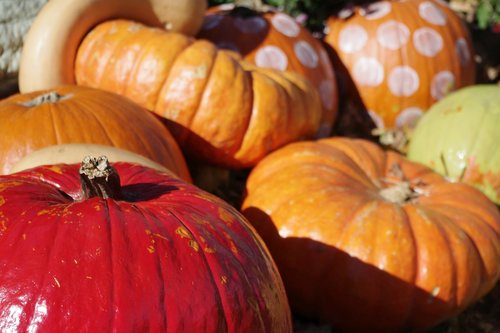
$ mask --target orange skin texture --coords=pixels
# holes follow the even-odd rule
[[[290,142],[309,137],[313,137],[319,128],[322,111],[318,94],[309,81],[298,74],[267,69],[260,69],[240,59],[236,53],[217,49],[213,43],[154,28],[149,28],[138,23],[122,20],[104,22],[94,28],[81,43],[77,55],[75,68],[76,82],[81,85],[96,87],[124,95],[163,117],[184,152],[196,158],[231,168],[242,168],[254,165],[271,151]]]
[[[162,165],[184,180],[191,181],[186,162],[178,145],[170,133],[155,115],[120,95],[92,88],[68,85],[45,91],[17,94],[0,101],[0,130],[2,137],[0,144],[0,174],[7,174],[12,166],[25,156],[38,149],[53,145],[71,143],[89,143],[107,145],[127,150],[146,157]],[[51,91],[64,97],[56,102],[47,102],[32,106],[23,104]]]
[[[334,71],[328,55],[320,41],[313,37],[307,29],[297,23],[292,23],[294,19],[283,13],[276,11],[255,12],[250,15],[246,14],[234,14],[223,5],[211,7],[206,13],[205,23],[196,37],[209,40],[222,48],[236,48],[240,52],[244,59],[259,66],[256,57],[262,49],[269,46],[279,48],[286,56],[286,70],[295,72],[303,75],[312,82],[314,86],[320,93],[322,100],[323,112],[319,136],[328,136],[335,121],[338,109],[338,101],[337,84]],[[298,44],[306,42],[316,57],[314,66],[303,64],[294,49]],[[258,31],[239,29],[237,26],[260,19],[262,26]],[[273,18],[282,18],[280,22],[288,22],[288,35],[283,33],[273,25]]]
[[[461,18],[447,6],[443,5],[440,1],[414,0],[408,1],[383,1],[374,3],[390,4],[390,12],[377,19],[369,19],[363,14],[363,7],[356,6],[352,15],[345,20],[331,15],[327,21],[327,33],[323,41],[332,46],[337,60],[333,62],[336,68],[345,68],[344,80],[338,80],[345,83],[351,97],[359,94],[360,101],[366,109],[375,113],[383,122],[386,128],[396,128],[396,120],[403,110],[411,108],[417,108],[424,113],[430,106],[438,100],[431,94],[433,80],[438,73],[445,71],[454,74],[454,82],[446,86],[440,86],[444,93],[475,83],[475,64],[473,59],[474,53],[471,37]],[[389,88],[389,78],[392,70],[399,66],[410,66],[418,76],[418,86],[413,94],[397,96]],[[353,73],[355,64],[362,58],[375,58],[383,68],[383,79],[380,83],[373,86],[363,84],[357,81]],[[407,41],[403,46],[393,49],[381,46],[377,33],[382,25],[392,22],[404,23],[408,30]],[[416,50],[414,39],[416,30],[421,28],[434,30],[442,39],[442,48],[434,56],[426,56]],[[366,34],[366,42],[362,49],[353,52],[347,52],[342,48],[340,40],[343,29],[355,26],[362,27]],[[445,19],[444,24],[433,24],[423,19],[419,14],[419,6],[425,3],[433,5]],[[457,40],[462,38],[465,44],[461,45],[468,56],[463,65],[457,51]],[[409,81],[407,77],[405,82],[396,83],[396,87],[401,87]],[[423,43],[428,46],[431,41],[424,39]],[[373,75],[373,71],[365,76]],[[397,35],[401,38],[402,32]]]
[[[339,137],[291,144],[265,157],[252,171],[246,185],[246,195],[241,210],[265,241],[277,264],[284,281],[292,308],[296,312],[304,316],[328,322],[344,332],[423,332],[440,322],[457,314],[491,290],[500,278],[500,215],[497,207],[481,192],[466,184],[449,182],[428,168],[412,162],[393,152],[386,152],[376,145],[367,141]],[[391,201],[382,195],[384,189],[403,181],[393,173],[396,165],[414,190],[414,197],[407,201]]]

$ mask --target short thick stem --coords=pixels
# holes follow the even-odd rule
[[[86,156],[83,160],[79,171],[82,190],[82,195],[83,199],[87,199],[95,197],[118,199],[122,197],[121,193],[120,178],[116,169],[109,164],[107,157],[101,156],[97,158]]]
[[[20,103],[24,106],[27,107],[33,107],[38,106],[45,103],[55,103],[68,98],[72,95],[60,95],[58,92],[54,91],[50,91],[50,92],[40,95],[28,101]]]

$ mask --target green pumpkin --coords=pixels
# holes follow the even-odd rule
[[[478,188],[497,204],[500,204],[500,86],[481,84],[463,88],[448,95],[433,105],[422,117],[418,123],[412,135],[408,150],[408,159],[422,163],[453,180],[465,182]]]

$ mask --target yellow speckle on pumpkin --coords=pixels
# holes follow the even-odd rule
[[[153,236],[160,238],[164,240],[168,240],[166,237],[160,234],[156,233],[154,233]]]
[[[214,249],[209,247],[205,247],[204,250],[204,252],[209,253],[214,253],[217,251]]]
[[[220,278],[220,283],[222,284],[226,284],[228,280],[228,277],[224,275],[223,274]]]
[[[101,210],[101,206],[97,205],[95,205],[94,208],[96,211],[100,211]]]
[[[175,232],[178,235],[182,238],[186,238],[190,239],[192,238],[188,230],[184,227],[178,227]]]
[[[56,165],[53,165],[48,168],[48,169],[56,173],[61,174],[63,173],[60,166]]]
[[[58,280],[54,275],[53,278],[58,288],[59,287],[60,289],[61,286]]]
[[[78,261],[75,259],[73,260],[75,264],[78,264]]]
[[[5,205],[5,200],[3,196],[0,196],[0,205],[1,207],[4,203]]]
[[[151,245],[147,247],[148,252],[152,254],[153,253],[155,252],[155,247],[152,245]]]
[[[24,232],[22,235],[22,239],[25,240],[26,240],[26,235]]]
[[[91,280],[93,278],[91,276],[87,276],[84,278]]]
[[[189,246],[197,252],[198,252],[199,248],[199,244],[194,240],[189,240],[188,243]]]
[[[227,210],[222,208],[223,207],[219,207],[218,210],[218,214],[222,221],[226,223],[227,224],[232,224],[233,222],[233,217]]]

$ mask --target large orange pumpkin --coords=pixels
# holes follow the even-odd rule
[[[2,133],[0,141],[0,174],[7,174],[12,166],[29,153],[37,149],[57,144],[74,143],[92,143],[112,146],[130,151],[144,156],[166,167],[185,180],[191,179],[183,156],[175,140],[155,115],[122,96],[97,89],[68,85],[49,90],[15,95],[0,101],[0,133]]]
[[[500,277],[500,215],[497,207],[481,192],[466,184],[452,183],[425,166],[408,161],[401,155],[390,151],[386,152],[372,142],[337,137],[312,142],[293,143],[267,156],[250,173],[246,186],[246,195],[242,207],[243,212],[266,242],[281,272],[292,308],[301,315],[330,323],[342,332],[405,332],[422,331],[460,312],[491,290]]]
[[[260,68],[238,59],[235,53],[218,49],[214,44],[204,40],[195,40],[183,35],[145,26],[131,21],[117,20],[102,23],[87,34],[78,49],[75,68],[76,82],[81,85],[96,87],[124,95],[167,119],[171,130],[184,152],[193,157],[231,168],[251,167],[271,151],[287,143],[316,135],[319,127],[322,111],[319,94],[308,80],[296,73]]]
[[[342,10],[336,15],[330,16],[327,22],[325,42],[332,46],[336,54],[336,68],[346,67],[344,79],[339,80],[341,84],[353,82],[351,88],[356,89],[364,106],[379,128],[394,128],[414,125],[419,116],[431,105],[452,90],[474,83],[475,77],[474,51],[469,33],[463,21],[441,0],[408,0],[406,1],[381,1]],[[356,96],[357,92],[349,91],[350,96]]]
[[[267,6],[260,8],[256,5],[247,7],[230,4],[226,4],[209,8],[206,14],[204,22],[197,37],[208,39],[221,48],[233,50],[241,54],[244,58],[260,67],[294,71],[303,75],[311,81],[320,94],[323,110],[321,125],[318,135],[320,137],[329,136],[337,113],[338,104],[337,87],[334,70],[328,55],[322,44],[304,27],[297,23],[294,18],[274,8]]]

